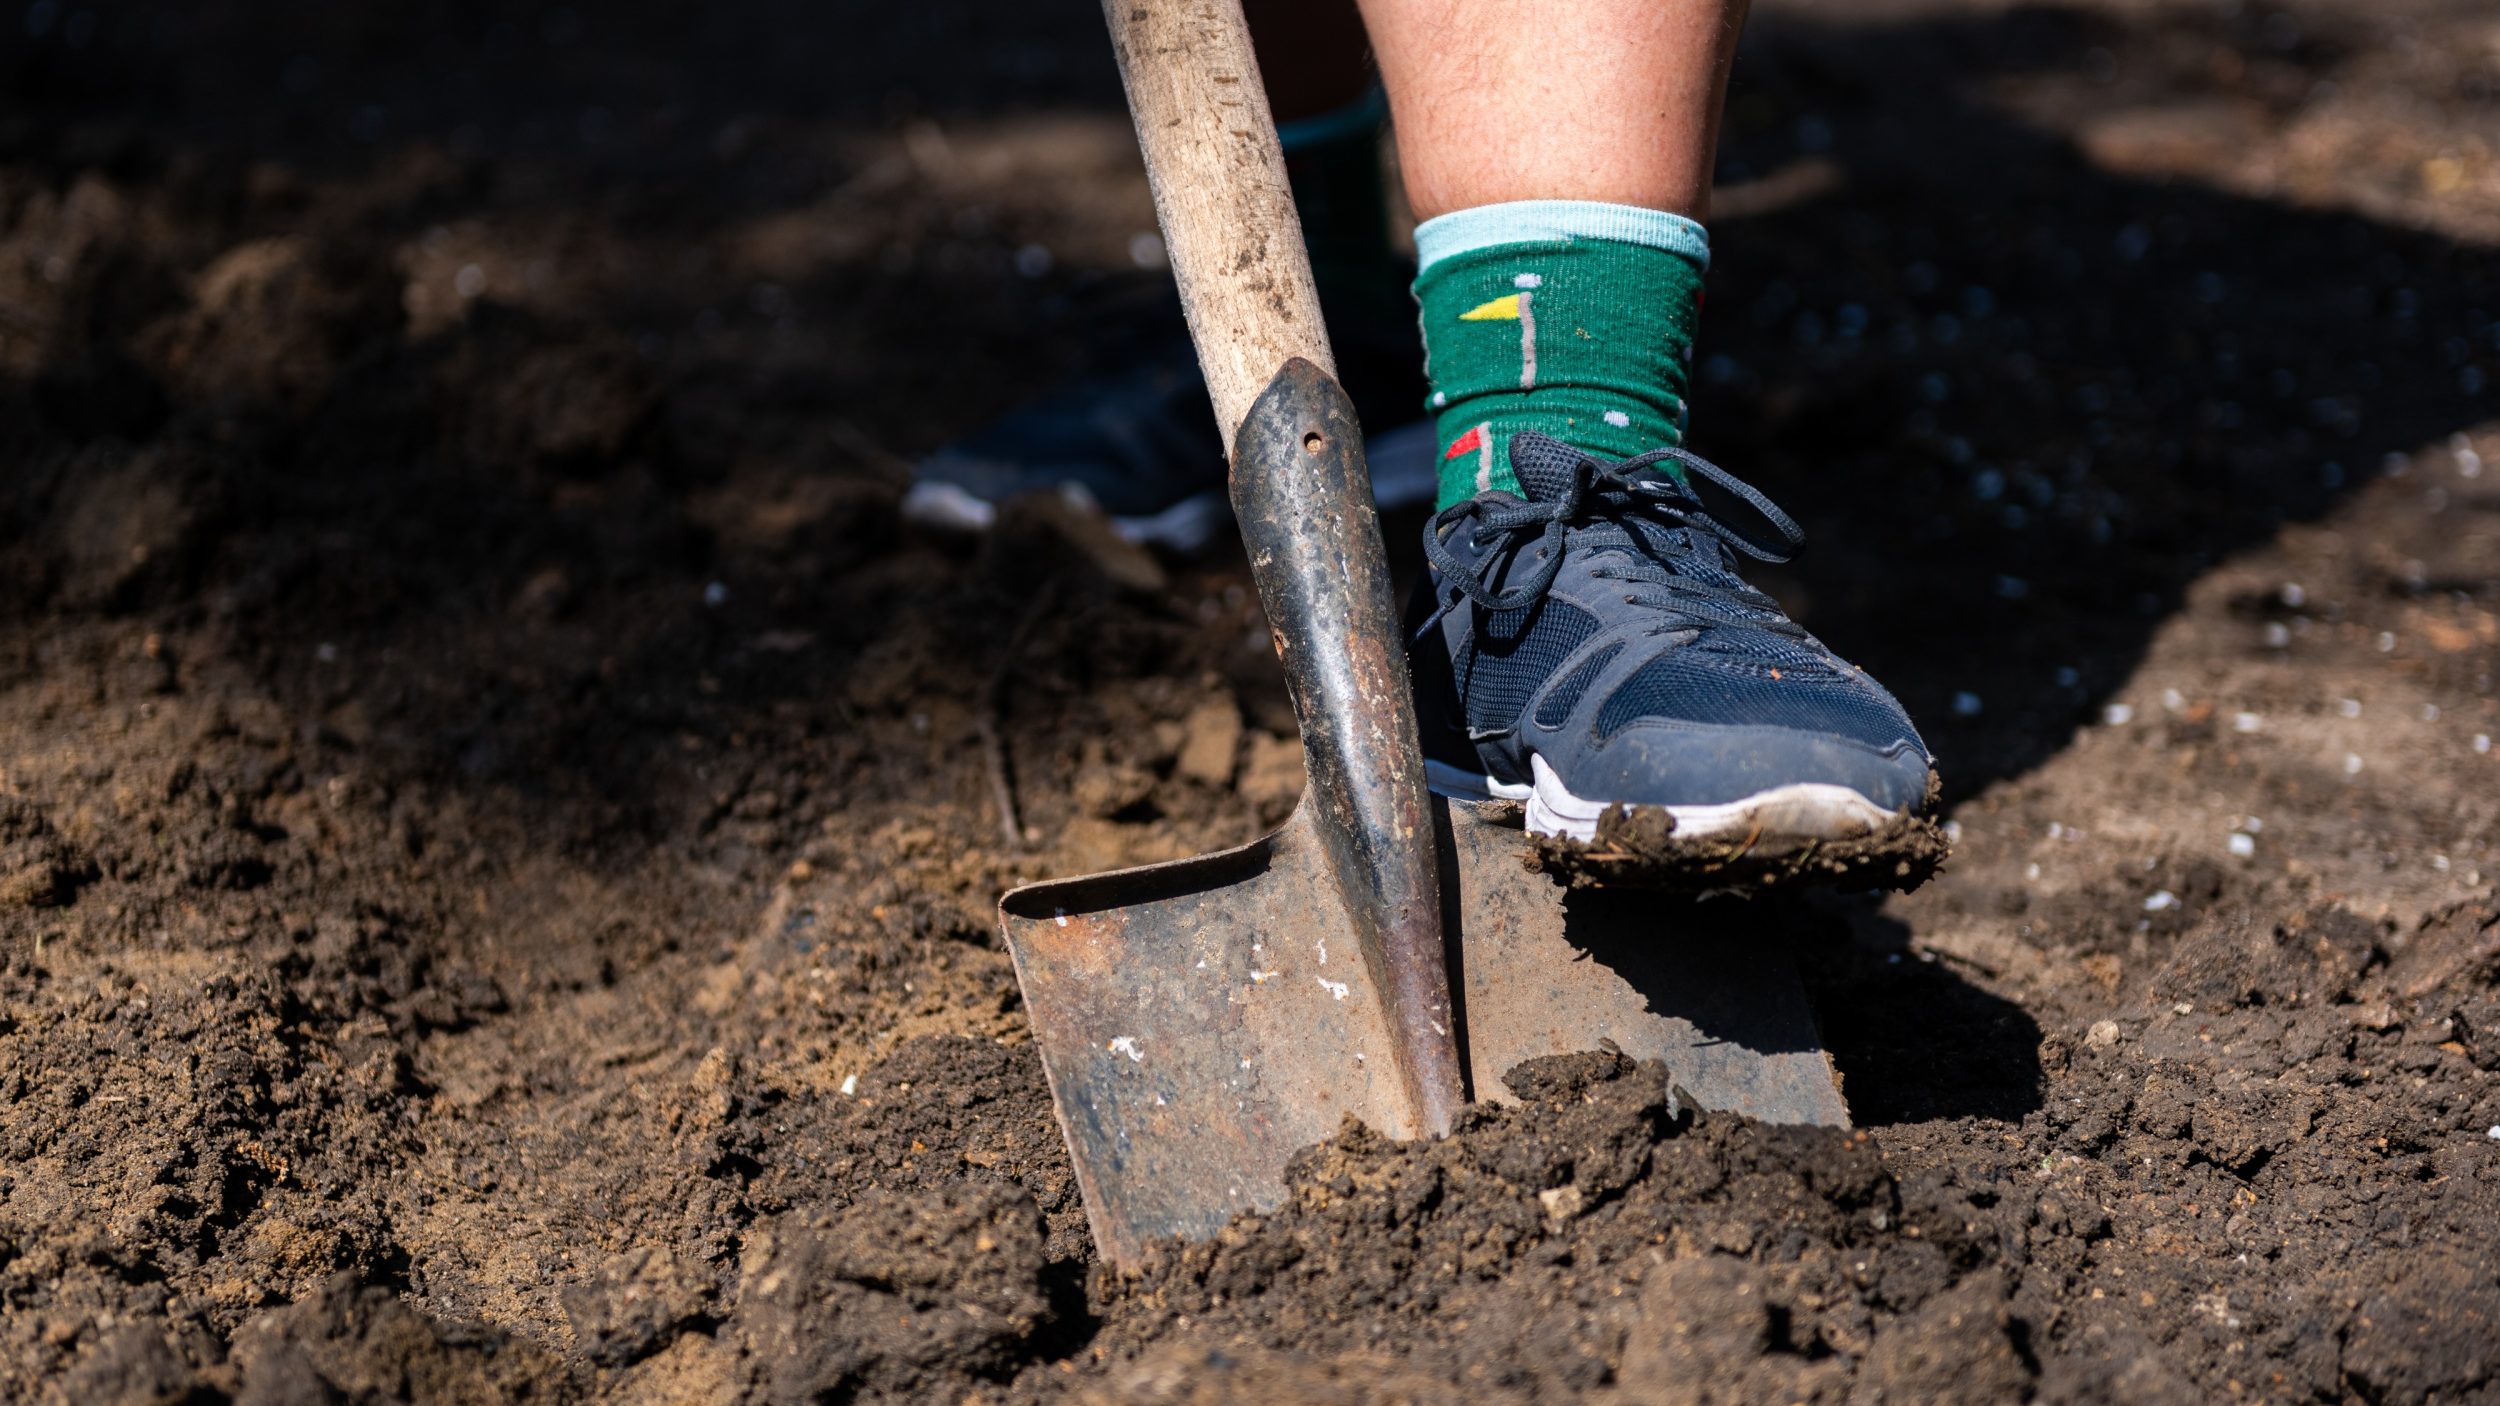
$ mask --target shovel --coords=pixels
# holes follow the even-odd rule
[[[1611,1047],[1639,1059],[1663,1059],[1694,1102],[1780,1122],[1846,1125],[1847,1112],[1790,958],[1775,933],[1747,932],[1733,942],[1697,931],[1692,908],[1648,894],[1566,889],[1525,867],[1516,819],[1427,794],[1405,657],[1354,411],[1336,380],[1282,159],[1238,0],[1104,0],[1175,276],[1231,459],[1230,493],[1296,711],[1308,769],[1304,796],[1282,828],[1250,844],[1199,858],[1014,889],[1001,900],[1001,920],[1099,1251],[1129,1269],[1158,1238],[1207,1238],[1236,1215],[1278,1205],[1288,1158],[1354,1118],[1397,1140],[1445,1134],[1468,1097],[1506,1098],[1501,1077],[1525,1058]]]

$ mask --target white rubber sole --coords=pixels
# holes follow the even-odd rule
[[[1734,834],[1802,841],[1834,841],[1874,832],[1892,820],[1891,814],[1851,788],[1829,783],[1798,783],[1773,788],[1733,802],[1664,806],[1675,822],[1675,833],[1700,838]],[[1615,802],[1580,798],[1568,790],[1542,758],[1531,755],[1532,783],[1512,783],[1427,760],[1427,783],[1434,792],[1458,799],[1524,801],[1526,825],[1530,832],[1588,842],[1595,839],[1599,819]]]

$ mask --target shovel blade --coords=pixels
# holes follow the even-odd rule
[[[1396,1070],[1397,1041],[1379,990],[1354,949],[1354,925],[1303,810],[1275,834],[1246,847],[1185,861],[1016,890],[1001,903],[1002,923],[1099,1251],[1116,1266],[1134,1266],[1151,1240],[1210,1237],[1235,1215],[1279,1205],[1287,1159],[1354,1118],[1395,1139],[1420,1135],[1421,1119]],[[1846,1126],[1848,1115],[1791,960],[1776,932],[1695,931],[1693,907],[1643,894],[1568,891],[1522,865],[1519,830],[1437,802],[1444,874],[1454,878],[1442,925],[1454,936],[1452,989],[1463,992],[1461,1040],[1476,1098],[1509,1099],[1501,1077],[1527,1058],[1615,1047],[1636,1058],[1664,1060],[1678,1085],[1700,1105],[1779,1122]]]
[[[1355,946],[1356,918],[1346,909],[1308,812],[1299,808],[1279,831],[1248,846],[1190,860],[1015,890],[1001,902],[1002,923],[1099,1250],[1116,1265],[1134,1265],[1146,1242],[1165,1237],[1205,1238],[1242,1211],[1272,1209],[1283,1195],[1282,1170],[1292,1152],[1332,1135],[1347,1115],[1401,1139],[1421,1133],[1420,1119],[1398,1071],[1398,1044],[1380,992]]]
[[[1635,889],[1567,889],[1522,864],[1522,830],[1478,807],[1454,803],[1443,808],[1444,873],[1455,874],[1455,913],[1445,914],[1445,928],[1454,934],[1452,987],[1461,993],[1461,1042],[1475,1098],[1511,1102],[1503,1076],[1529,1058],[1615,1047],[1637,1060],[1663,1060],[1676,1084],[1701,1107],[1783,1124],[1848,1126],[1848,1110],[1784,933],[1764,922],[1760,905],[1706,903]]]

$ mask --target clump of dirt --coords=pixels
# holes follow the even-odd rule
[[[470,1404],[565,1398],[571,1375],[562,1361],[540,1347],[493,1330],[447,1325],[414,1310],[384,1287],[357,1284],[353,1275],[338,1275],[302,1300],[252,1321],[234,1336],[229,1364],[189,1386],[193,1397],[208,1396],[200,1387],[229,1387],[236,1402],[286,1404],[349,1401],[401,1401]],[[154,1394],[122,1398],[126,1400],[181,1400],[180,1377],[147,1377]],[[136,1359],[157,1371],[164,1355],[147,1348]]]
[[[608,1367],[623,1367],[650,1355],[680,1332],[698,1325],[718,1291],[710,1276],[663,1246],[633,1249],[601,1266],[588,1281],[565,1290],[562,1304],[575,1341],[589,1361]]]
[[[175,396],[227,411],[300,401],[324,393],[348,362],[396,332],[402,320],[399,284],[368,243],[290,234],[243,242],[221,254],[197,274],[189,305],[145,328],[135,342],[141,356]]]
[[[1044,1226],[1028,1195],[996,1187],[978,1191],[945,1190],[913,1196],[876,1193],[840,1211],[817,1215],[794,1213],[760,1227],[747,1244],[736,1330],[745,1336],[763,1401],[796,1405],[833,1399],[914,1400],[965,1378],[1001,1380],[1033,1356],[1037,1339],[1056,1309],[1045,1291]]]

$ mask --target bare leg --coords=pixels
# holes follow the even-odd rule
[[[1418,219],[1499,202],[1538,199],[1598,200],[1705,219],[1722,104],[1746,0],[1359,0],[1392,105],[1405,190]]]

